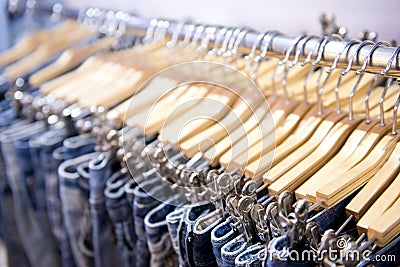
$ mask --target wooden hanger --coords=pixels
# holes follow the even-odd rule
[[[10,80],[14,80],[20,76],[27,74],[28,72],[37,68],[51,58],[69,46],[77,42],[94,35],[94,33],[88,30],[83,27],[75,27],[74,29],[69,31],[68,34],[64,34],[62,31],[56,32],[54,36],[45,42],[44,42],[33,52],[27,56],[20,60],[14,63],[6,68],[4,73]],[[56,39],[55,36],[60,36]]]
[[[387,187],[391,184],[395,177],[399,174],[400,164],[400,143],[397,144],[391,155],[381,168],[361,190],[352,200],[346,207],[347,212],[354,215],[358,221],[368,209]],[[370,216],[368,217],[374,220],[378,214],[374,214],[374,218]],[[360,225],[361,228],[361,225],[368,220],[364,219]]]
[[[398,235],[400,231],[400,198],[398,198],[396,202],[387,210],[381,215],[376,217],[374,222],[368,227],[368,238],[370,239],[377,238],[376,244],[381,247],[383,247],[386,245]]]
[[[252,131],[247,133],[245,138],[244,138],[237,143],[232,146],[225,154],[221,156],[220,161],[221,166],[225,167],[229,166],[233,168],[237,168],[231,164],[234,158],[238,157],[248,149],[260,141],[262,141],[263,137],[271,136],[270,134],[275,130],[275,127],[279,127],[285,119],[293,110],[299,103],[295,101],[292,101],[288,103],[286,102],[287,100],[282,97],[277,101],[271,109],[272,117],[267,117],[262,121],[260,123],[259,127],[254,128]],[[272,138],[273,146],[275,141],[272,135]]]
[[[39,71],[32,75],[29,79],[30,84],[35,87],[53,78],[58,76],[79,65],[83,61],[90,56],[100,51],[108,50],[117,43],[118,39],[112,36],[108,36],[101,39],[91,44],[76,47],[65,50],[60,56],[54,63]]]
[[[41,30],[32,34],[32,35],[26,37],[20,41],[15,45],[11,48],[1,53],[0,54],[0,68],[2,68],[9,64],[14,62],[18,60],[37,49],[40,45],[47,41],[50,36],[54,39],[54,36],[58,36],[58,32],[62,34],[67,31],[73,30],[78,23],[72,20],[66,20],[66,21],[58,25],[54,28],[49,30]]]
[[[273,159],[273,154],[277,157],[279,156],[267,146],[265,145],[267,140],[264,139],[259,142],[250,148],[248,155],[254,155],[254,157],[249,158],[247,166],[244,168],[246,174],[256,180],[259,180],[264,172],[265,174],[266,165],[271,164],[271,155]],[[278,149],[280,145],[291,137],[292,132],[296,130],[296,129],[312,107],[312,105],[305,104],[301,104],[294,109],[292,113],[289,114],[282,125],[276,129],[275,134],[275,143]],[[243,158],[239,158],[236,160],[243,160]],[[285,148],[289,148],[286,145]]]
[[[260,98],[253,98],[250,96],[241,95],[241,97],[237,99],[231,110],[228,113],[222,120],[217,123],[215,123],[210,127],[202,131],[185,141],[180,144],[180,148],[182,152],[184,152],[187,158],[193,158],[197,152],[204,152],[211,148],[211,143],[215,144],[225,137],[231,132],[238,128],[242,122],[247,121],[253,113],[253,109],[257,109],[258,106],[260,106],[262,99]],[[203,151],[200,151],[199,145],[201,141],[207,139],[213,142],[209,143],[204,143],[202,147]],[[246,89],[244,93],[249,92]],[[246,101],[244,101],[242,97],[244,97]]]
[[[346,140],[351,132],[361,121],[360,119],[349,120],[345,119],[336,123],[318,146],[300,162],[285,173],[272,183],[269,187],[269,192],[278,195],[285,190],[294,191],[299,186],[334,155]]]
[[[200,131],[210,126],[214,122],[209,119],[220,121],[228,112],[230,108],[235,101],[237,96],[224,88],[214,87],[207,95],[205,99],[201,100],[196,106],[189,111],[171,122],[168,122],[162,130],[159,137],[164,144],[170,144],[177,148],[178,143],[186,140],[197,133],[195,131]],[[192,120],[194,117],[199,119]],[[204,117],[202,118],[197,118],[198,116]]]

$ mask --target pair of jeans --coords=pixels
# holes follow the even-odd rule
[[[357,265],[357,267],[365,267],[370,266],[383,267],[396,266],[400,266],[400,236],[396,238],[384,247],[379,250],[375,253],[373,253],[369,257],[369,259],[364,260]]]
[[[136,237],[134,231],[132,208],[133,199],[128,198],[128,194],[126,190],[132,191],[137,184],[132,180],[129,181],[129,177],[125,169],[122,169],[111,176],[107,181],[107,186],[104,192],[106,199],[106,205],[108,214],[114,227],[115,236],[116,236],[119,255],[119,260],[122,267],[135,267],[135,249]]]
[[[235,266],[235,261],[237,256],[241,253],[246,250],[248,246],[245,236],[241,234],[236,237],[224,245],[221,249],[222,266]]]
[[[145,222],[146,236],[148,246],[150,254],[150,267],[172,267],[177,265],[178,261],[177,256],[174,252],[169,234],[168,229],[166,218],[167,215],[174,210],[176,206],[165,203],[162,203],[150,211],[146,216],[144,222]]]
[[[199,247],[199,244],[196,242],[204,242],[201,237],[197,236],[195,239],[194,232],[194,227],[197,221],[211,212],[215,210],[215,206],[211,202],[206,204],[198,205],[187,205],[184,209],[183,215],[177,231],[178,235],[179,245],[179,252],[185,263],[185,266],[189,266],[192,267],[196,266],[196,260],[199,261],[198,256],[194,251],[194,249]]]
[[[13,198],[11,189],[7,179],[5,160],[1,152],[0,154],[0,194],[1,226],[2,238],[5,244],[7,252],[8,263],[10,267],[22,267],[29,266],[28,259],[23,247],[16,224],[16,218],[15,220]],[[0,131],[2,134],[5,130],[19,132],[27,123],[27,121],[17,120],[13,116],[9,117],[9,113],[5,114],[3,111],[0,115]]]
[[[45,126],[43,122],[35,122],[37,123],[28,124],[18,129],[11,129],[2,133],[1,137],[2,147],[2,151],[6,166],[8,181],[13,194],[14,210],[17,228],[26,253],[31,266],[56,266],[60,265],[60,258],[54,240],[47,233],[43,231],[38,219],[34,194],[34,187],[33,168],[31,158],[29,154],[29,139],[36,135],[43,133],[45,130]]]
[[[106,209],[104,192],[107,180],[110,176],[112,172],[113,162],[111,158],[104,153],[103,153],[89,162],[88,166],[89,168],[89,187],[90,195],[89,199],[92,230],[92,235],[95,266],[98,267],[106,267],[111,266],[115,267],[120,266],[119,261],[117,246],[114,241],[114,237],[112,224]]]
[[[236,237],[238,236],[238,231],[236,231],[232,226],[233,220],[230,216],[224,221],[222,222],[213,229],[211,233],[211,241],[213,249],[213,252],[217,262],[218,267],[219,266],[223,266],[224,263],[222,259],[221,251],[222,247],[232,240]]]
[[[168,230],[172,244],[172,246],[174,250],[178,257],[178,263],[179,267],[181,267],[185,266],[185,262],[181,255],[180,251],[178,231],[185,209],[182,207],[178,207],[180,208],[177,208],[166,216],[166,220],[168,228]]]
[[[153,178],[142,183],[134,189],[133,212],[134,223],[135,233],[137,238],[136,243],[136,257],[135,255],[136,266],[148,266],[150,262],[150,254],[147,242],[144,220],[147,213],[160,204],[162,203],[155,198],[151,197],[161,193],[163,189],[160,184],[161,180],[158,178]]]
[[[52,232],[58,244],[58,247],[61,253],[61,265],[67,267],[75,265],[66,231],[61,212],[61,203],[59,193],[59,187],[57,169],[63,158],[63,153],[59,150],[64,148],[62,146],[66,132],[62,130],[51,138],[40,138],[40,142],[42,147],[40,156],[45,189],[45,197],[47,213],[49,220]]]
[[[193,235],[193,258],[195,266],[202,267],[207,267],[216,266],[217,264],[216,258],[213,253],[213,248],[212,244],[211,239],[212,230],[223,221],[223,218],[220,210],[216,210],[202,217],[197,220],[194,226]]]
[[[59,166],[64,160],[68,160],[94,151],[94,139],[89,135],[82,135],[78,136],[70,137],[62,141],[62,147],[56,141],[52,146],[52,142],[48,142],[47,140],[43,140],[45,148],[42,154],[42,161],[48,163],[43,166],[47,166],[48,169],[44,172],[45,178],[46,194],[47,210],[53,232],[60,245],[63,266],[76,266],[75,262],[62,213],[62,205],[60,195],[60,187],[58,171]],[[49,145],[47,148],[45,144]]]
[[[63,218],[67,232],[75,262],[78,267],[89,267],[94,265],[93,254],[91,240],[90,211],[88,199],[89,195],[88,189],[89,187],[89,176],[82,164],[89,162],[92,159],[98,156],[98,153],[90,153],[62,162],[58,169],[59,181],[60,197],[62,205],[62,212]]]
[[[235,266],[240,267],[261,267],[265,257],[265,245],[257,244],[250,246],[236,257],[235,262]]]
[[[286,235],[278,237],[273,238],[268,245],[268,255],[264,263],[266,267],[267,266],[276,267],[274,266],[285,267],[299,267],[312,266],[316,266],[316,263],[307,259],[302,260],[293,258],[297,255],[302,255],[302,251],[309,248],[303,246],[296,251],[299,253],[292,253],[289,247],[289,239]]]

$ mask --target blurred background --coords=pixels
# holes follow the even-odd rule
[[[284,0],[276,1],[254,0],[247,1],[213,0],[192,1],[188,0],[172,0],[166,1],[150,0],[64,0],[58,2],[67,7],[77,9],[95,7],[126,11],[144,17],[168,18],[178,20],[189,20],[193,22],[233,26],[247,26],[262,32],[269,30],[278,30],[291,36],[296,36],[302,33],[322,34],[320,17],[322,13],[326,13],[330,21],[334,15],[336,25],[346,27],[349,38],[360,38],[360,33],[367,31],[377,33],[379,40],[400,40],[400,27],[398,27],[398,13],[400,5],[400,0],[384,0],[380,1],[366,0],[356,0],[350,1],[342,0],[330,1],[310,0],[296,1]],[[9,24],[18,24],[18,9],[21,5],[22,0],[0,0],[0,50],[4,50],[16,39],[10,35]],[[38,4],[43,5],[53,5],[57,1],[47,0],[27,0],[28,5]],[[20,28],[20,31],[32,31],[36,25],[30,22]]]

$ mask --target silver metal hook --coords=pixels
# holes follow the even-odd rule
[[[283,60],[279,61],[279,65],[284,65],[284,71],[282,75],[282,80],[281,82],[283,91],[284,91],[286,102],[289,102],[289,95],[287,89],[287,78],[289,70],[289,67],[287,63],[292,52],[301,40],[305,38],[307,36],[305,35],[301,35],[294,39],[293,43],[291,45],[287,51],[286,50],[285,56]]]
[[[365,104],[366,118],[366,122],[367,124],[371,123],[370,112],[369,101],[370,95],[372,91],[375,87],[375,85],[378,79],[378,74],[375,74],[370,86],[367,92],[365,99]]]
[[[176,45],[179,39],[179,37],[182,32],[183,26],[184,28],[184,23],[180,22],[182,23],[177,24],[176,28],[175,29],[172,34],[171,39],[171,40],[167,42],[167,47],[171,47]]]
[[[339,89],[343,75],[345,75],[345,73],[341,72],[341,74],[340,74],[334,91],[335,91],[336,104],[337,108],[337,113],[340,114],[342,113],[339,94]],[[338,55],[337,59],[336,57],[334,62],[335,68],[337,63],[340,58],[341,54],[346,51],[345,58],[346,62],[349,55],[349,51],[352,46],[357,43],[358,43],[362,42],[358,40],[352,40],[346,44],[345,48],[340,55]]]
[[[273,39],[274,38],[278,35],[281,35],[281,33],[277,31],[270,31],[272,32],[268,32],[263,36],[261,45],[260,49],[260,53],[254,60],[252,68],[252,76],[253,80],[256,80],[258,71],[260,64],[261,61],[265,59],[266,55],[271,44]]]
[[[391,77],[390,75],[387,80],[383,91],[381,96],[379,104],[380,108],[380,112],[381,126],[385,126],[386,125],[385,120],[384,109],[384,105],[383,107],[385,97],[388,90],[392,83],[393,79],[392,75]]]
[[[398,108],[400,104],[400,93],[396,101],[393,111],[393,120],[392,135],[397,135],[397,116],[398,116],[397,114]],[[400,80],[398,77],[397,82],[399,84],[400,84]]]
[[[224,52],[226,52],[228,45],[229,41],[234,33],[235,29],[236,28],[230,28],[226,33],[222,43],[221,48],[217,51],[217,55],[219,56],[223,55]]]
[[[302,44],[298,46],[296,50],[296,54],[295,55],[294,60],[289,63],[289,67],[291,68],[298,63],[299,58],[301,54],[304,54],[305,46],[309,40],[313,39],[314,38],[319,38],[319,37],[314,35],[310,35],[302,39],[299,43],[299,44],[301,43]]]
[[[376,42],[371,48],[364,60],[364,62],[361,68],[354,73],[359,76],[354,86],[353,87],[351,92],[349,96],[349,120],[354,120],[353,105],[353,98],[355,94],[355,92],[358,87],[360,82],[364,75],[367,66],[374,52],[378,47],[382,45],[386,46],[390,46],[390,43],[386,42]]]
[[[392,54],[388,62],[386,68],[381,72],[381,76],[382,75],[386,76],[389,71],[390,71],[392,63],[395,57],[396,59],[396,65],[398,65],[398,55],[400,51],[400,46],[398,46]]]
[[[334,63],[328,71],[327,69],[327,75],[321,86],[318,91],[318,87],[320,83],[320,80],[322,76],[322,67],[320,73],[320,74],[317,80],[317,97],[318,109],[318,113],[320,116],[323,112],[322,94],[326,84],[329,78],[331,73],[330,69],[332,69],[332,67],[336,67],[335,62]],[[323,41],[318,51],[318,56],[316,60],[312,63],[313,65],[314,66],[319,63],[322,58],[325,47],[331,39],[335,38],[336,39],[342,40],[342,38],[336,35],[330,35]],[[339,58],[342,52],[343,51],[340,51],[339,56]]]
[[[263,39],[264,37],[267,33],[262,33],[258,34],[256,39],[253,44],[249,54],[245,56],[246,64],[245,68],[246,72],[249,72],[251,68],[252,63],[252,59],[253,59],[258,47]]]
[[[357,46],[356,50],[352,55],[350,60],[346,69],[342,71],[342,75],[344,75],[348,73],[351,69],[355,58],[356,58],[358,63],[359,58],[359,53],[361,49],[361,48],[367,45],[374,45],[375,43],[369,40],[363,40],[365,41],[361,41]]]
[[[311,76],[314,72],[315,68],[315,66],[313,65],[307,74],[306,78],[305,78],[303,86],[304,102],[306,104],[308,104],[307,89],[308,80],[309,80]],[[306,61],[300,62],[301,66],[304,66],[308,64],[311,60],[311,56],[315,51],[320,46],[324,39],[324,37],[323,37],[319,39],[317,44],[314,47],[308,54],[305,60]],[[304,48],[305,46],[307,42],[305,42],[304,44]],[[308,39],[311,40],[312,38]],[[304,54],[304,51],[303,52]]]
[[[316,50],[318,51],[320,46],[325,39],[327,37],[321,37],[317,42],[317,43],[314,47],[308,54],[306,58],[302,63],[301,61],[301,66],[304,66],[308,64],[311,60],[312,55]]]
[[[229,28],[227,27],[222,27],[224,28],[220,29],[216,35],[216,38],[214,42],[214,46],[208,53],[208,55],[212,56],[217,54],[218,48],[221,42]]]

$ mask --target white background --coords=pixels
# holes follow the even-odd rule
[[[329,1],[325,0],[277,0],[273,1],[263,0],[234,1],[230,0],[204,0],[200,1],[186,0],[170,0],[166,1],[152,0],[63,0],[64,5],[76,8],[97,7],[134,12],[138,15],[150,18],[154,17],[169,18],[178,20],[187,19],[197,23],[209,23],[231,26],[249,26],[259,31],[278,30],[291,36],[299,35],[305,31],[310,34],[321,34],[321,29],[319,17],[322,12],[335,14],[337,23],[348,28],[350,38],[357,38],[359,33],[367,29],[378,33],[378,39],[389,41],[393,39],[400,40],[399,16],[400,8],[400,0],[333,0]]]

